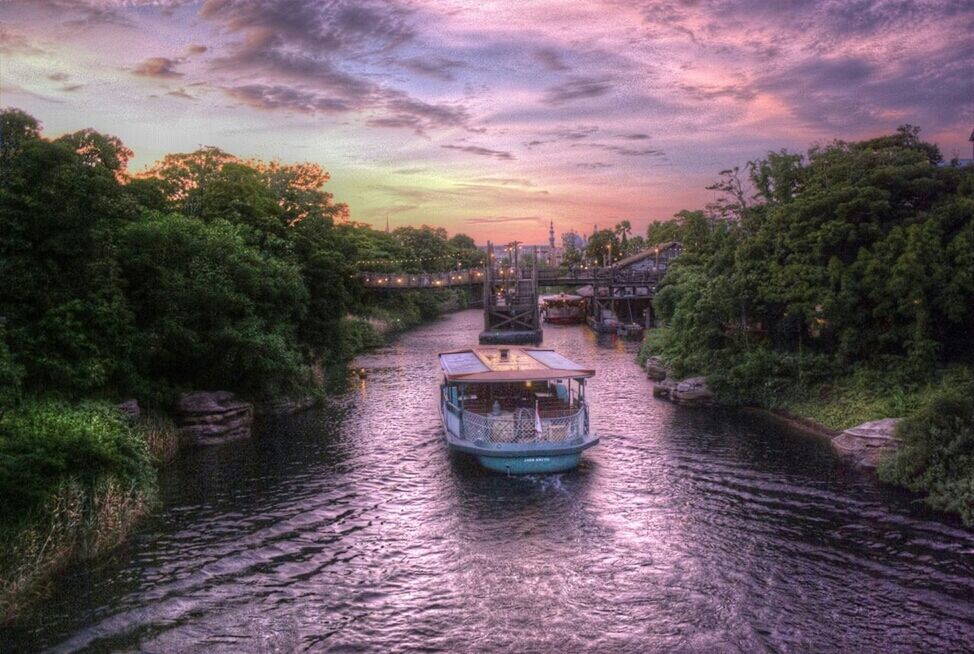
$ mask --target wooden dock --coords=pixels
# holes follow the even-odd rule
[[[536,257],[530,271],[518,267],[494,265],[493,245],[488,243],[488,263],[483,284],[484,329],[479,336],[479,343],[484,344],[536,344],[542,341],[538,295],[538,286]]]

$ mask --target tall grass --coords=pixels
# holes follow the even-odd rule
[[[179,431],[172,419],[165,415],[150,411],[133,425],[138,433],[145,442],[149,453],[154,463],[160,465],[168,462],[174,458],[179,449],[180,443]]]
[[[867,421],[891,417],[908,417],[921,412],[946,389],[957,388],[974,388],[971,367],[956,365],[937,372],[921,383],[910,383],[876,374],[861,371],[826,384],[822,384],[806,391],[796,391],[796,397],[787,403],[789,412],[809,418],[833,430],[842,430]]]
[[[155,472],[152,465],[153,455],[139,428],[131,425],[109,404],[91,403],[71,406],[56,402],[32,400],[0,417],[0,495],[4,500],[0,507],[0,622],[13,619],[32,598],[41,593],[50,577],[72,560],[100,555],[123,539],[137,519],[147,511],[155,495]],[[160,456],[170,448],[160,429],[157,437]]]

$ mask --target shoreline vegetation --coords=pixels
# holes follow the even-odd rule
[[[936,146],[922,141],[917,128],[905,125],[892,135],[855,143],[835,142],[800,155],[782,151],[723,173],[713,188],[720,196],[706,211],[680,211],[676,221],[650,225],[648,244],[679,239],[685,251],[670,267],[654,299],[654,312],[662,327],[648,331],[637,359],[641,366],[651,357],[677,379],[703,376],[717,404],[759,408],[823,433],[838,432],[869,421],[895,417],[898,448],[878,464],[879,480],[915,491],[932,508],[957,514],[967,526],[974,525],[974,319],[974,168],[944,162]]]
[[[353,356],[470,301],[469,292],[455,289],[385,293],[364,288],[356,274],[362,261],[375,271],[438,272],[481,265],[484,257],[470,237],[427,226],[381,231],[350,220],[348,208],[323,190],[329,176],[319,165],[244,160],[213,147],[167,156],[137,176],[126,169],[132,153],[117,138],[88,129],[48,140],[36,119],[14,108],[0,111],[0,393],[0,622],[13,620],[69,562],[98,556],[118,544],[155,504],[158,468],[177,453],[180,432],[172,417],[182,393],[224,390],[252,404],[312,396],[322,399]],[[684,211],[630,241],[646,246],[679,239],[685,250],[668,272],[653,304],[667,328],[649,331],[643,353],[658,356],[679,375],[705,375],[721,403],[789,411],[835,428],[864,417],[901,417],[902,446],[879,476],[923,494],[932,506],[956,512],[969,524],[974,520],[974,415],[970,327],[974,320],[974,169],[940,165],[940,154],[910,127],[893,135],[860,143],[833,143],[802,156],[782,152],[722,174],[714,188],[722,197],[705,211]],[[142,409],[138,418],[127,417],[117,406],[134,398]]]
[[[362,286],[357,275],[359,262],[370,261],[370,268],[432,273],[480,265],[484,257],[470,237],[427,226],[381,231],[349,220],[348,208],[322,189],[330,177],[318,164],[247,161],[213,147],[167,156],[141,174],[130,174],[126,165],[133,153],[117,138],[87,129],[53,139],[44,138],[38,120],[14,108],[0,111],[0,341],[0,599],[0,624],[13,619],[43,593],[53,576],[71,562],[99,556],[124,540],[138,520],[155,506],[157,469],[176,454],[181,434],[173,418],[181,395],[195,391],[227,391],[252,404],[327,395],[330,384],[344,376],[349,359],[397,334],[469,303],[469,292],[459,289],[381,295]],[[137,400],[139,417],[128,417],[117,405]]]

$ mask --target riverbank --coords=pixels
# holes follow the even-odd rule
[[[10,622],[46,593],[53,577],[73,562],[97,558],[126,540],[142,518],[154,509],[158,471],[189,443],[176,424],[173,410],[146,413],[133,401],[118,406],[102,401],[65,402],[38,398],[23,398],[16,407],[0,413],[0,493],[4,498],[0,521],[0,624]],[[328,395],[327,386],[343,373],[354,356],[382,346],[400,334],[467,307],[470,293],[458,288],[389,298],[385,307],[375,305],[366,315],[346,317],[343,328],[342,361],[318,377],[320,384],[312,392],[319,402]],[[283,407],[278,413],[309,406],[308,402],[276,400],[269,402],[265,397],[258,405]],[[135,413],[124,412],[134,406]]]
[[[168,418],[154,415],[130,419],[110,403],[91,401],[72,405],[51,400],[28,399],[15,409],[6,411],[0,417],[0,494],[5,499],[0,511],[0,624],[15,619],[30,603],[43,596],[50,579],[71,562],[98,557],[124,540],[141,517],[150,511],[156,498],[156,470],[176,453],[177,429]]]
[[[681,651],[719,648],[731,640],[756,650],[869,651],[883,646],[882,634],[895,632],[899,646],[919,651],[955,651],[974,634],[971,552],[974,534],[939,516],[915,510],[906,494],[887,492],[860,474],[842,474],[821,441],[797,437],[726,411],[684,411],[666,402],[633,401],[632,388],[649,389],[628,342],[609,347],[581,326],[546,328],[544,344],[598,371],[589,386],[593,425],[604,438],[577,471],[556,476],[508,478],[487,472],[470,459],[451,455],[443,443],[436,403],[439,352],[470,346],[482,328],[483,313],[465,310],[437,320],[352,363],[367,374],[331,409],[268,424],[258,439],[180,459],[164,473],[160,514],[140,524],[135,546],[123,547],[93,566],[59,575],[53,595],[16,625],[0,631],[0,651],[191,651],[207,644],[236,651],[334,648],[476,650],[486,643],[515,650]]]
[[[880,481],[915,491],[930,507],[959,515],[967,526],[974,526],[974,372],[970,366],[954,365],[930,373],[926,379],[904,384],[883,377],[882,372],[859,369],[848,375],[812,384],[800,378],[778,378],[743,387],[729,388],[727,376],[704,370],[694,379],[696,393],[710,403],[739,408],[782,427],[828,439],[839,454],[852,457],[857,465],[876,469]],[[667,335],[664,328],[647,334],[636,360],[657,383],[653,394],[680,402],[677,383],[660,354]]]

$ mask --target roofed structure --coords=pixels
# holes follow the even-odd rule
[[[439,354],[440,363],[447,380],[475,383],[546,380],[570,378],[574,379],[593,377],[595,370],[585,368],[551,349],[509,347],[485,348],[481,347],[444,353]]]
[[[617,261],[614,265],[617,269],[631,267],[638,268],[637,264],[651,258],[651,263],[655,263],[656,260],[667,263],[681,253],[683,248],[681,243],[677,241],[668,241],[657,245]]]

